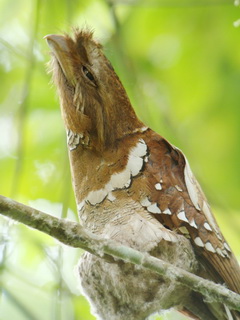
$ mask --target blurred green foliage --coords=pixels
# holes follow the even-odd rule
[[[48,0],[0,0],[0,170],[0,193],[52,214],[77,220],[66,151],[65,136],[56,94],[46,70],[46,63],[49,59],[49,50],[43,38],[45,34],[70,31],[72,26],[88,26],[94,29],[96,37],[104,44],[106,53],[123,82],[138,114],[144,122],[183,150],[189,159],[193,170],[203,186],[223,231],[238,257],[240,257],[239,235],[240,229],[239,209],[240,205],[240,47],[240,29],[233,26],[234,22],[240,18],[240,9],[227,0],[151,0],[147,1],[123,0],[87,0]],[[84,296],[80,296],[73,270],[82,251],[63,246],[47,236],[21,225],[17,225],[2,218],[0,222],[0,319],[69,320],[73,319],[94,320]],[[153,316],[149,319],[186,319],[172,312],[162,316]]]

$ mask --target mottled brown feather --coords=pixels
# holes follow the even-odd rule
[[[159,221],[171,229],[174,228],[177,232],[181,232],[177,229],[181,226],[186,227],[189,232],[194,247],[196,247],[194,240],[198,235],[202,239],[205,244],[208,240],[215,247],[223,247],[226,241],[222,234],[222,241],[220,241],[214,232],[206,230],[203,225],[207,220],[203,212],[197,210],[192,203],[187,190],[184,180],[184,172],[185,162],[184,157],[179,150],[177,151],[164,139],[152,131],[149,131],[143,136],[148,146],[150,156],[144,172],[148,176],[149,194],[149,199],[153,202],[157,202],[162,211],[169,208],[173,215],[159,214],[155,216]],[[229,252],[229,257],[222,257],[215,253],[210,252],[204,248],[199,247],[196,252],[201,255],[210,262],[212,267],[219,275],[219,281],[227,284],[230,289],[239,293],[240,291],[240,275],[239,266],[234,255]],[[180,210],[183,204],[185,212],[189,221],[194,218],[199,229],[190,226],[189,223],[182,221],[177,218],[177,214]],[[156,172],[160,173],[162,181],[162,190],[157,190],[153,187],[160,179]],[[175,187],[177,184],[183,191],[178,191]]]
[[[118,224],[114,225],[116,232],[112,230],[112,234],[121,234],[121,230],[134,230],[134,226],[128,224],[137,209],[143,220],[152,221],[164,229],[166,233],[171,230],[176,234],[182,234],[190,240],[195,253],[201,267],[197,274],[217,282],[224,283],[232,290],[240,293],[240,268],[232,252],[224,248],[225,240],[207,206],[206,198],[197,182],[191,177],[195,186],[196,196],[199,200],[199,207],[194,202],[186,180],[186,173],[187,161],[182,152],[153,131],[145,128],[143,124],[137,117],[131,105],[126,92],[112,66],[103,53],[100,44],[93,40],[92,32],[76,30],[73,37],[51,35],[46,37],[53,51],[52,65],[54,81],[57,85],[60,98],[62,114],[67,132],[71,132],[83,141],[77,143],[69,153],[75,195],[77,204],[84,203],[87,209],[81,207],[79,213],[82,218],[90,221],[91,230],[101,233],[108,224],[109,214],[117,217]],[[93,191],[103,190],[113,176],[124,171],[127,165],[131,151],[141,140],[146,144],[147,150],[141,170],[131,180],[127,187],[123,186],[117,190],[113,190],[114,196],[111,201],[105,197],[100,202],[93,205],[84,199]],[[212,305],[204,302],[200,295],[192,293],[192,302],[182,310],[197,319],[217,319],[216,313],[211,311]],[[159,213],[149,212],[148,207],[140,204],[143,199],[148,202],[155,205]],[[225,313],[223,306],[217,305],[221,315]],[[211,251],[218,247],[223,256]],[[123,234],[126,238],[126,243],[131,243],[127,233]],[[114,207],[114,199],[122,205]],[[209,230],[211,222],[216,227]],[[86,72],[90,72],[90,78],[86,77]],[[209,221],[204,212],[211,216]],[[227,319],[226,313],[221,319]],[[90,218],[85,216],[91,214]],[[128,214],[123,215],[123,211]]]

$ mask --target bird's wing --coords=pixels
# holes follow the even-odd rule
[[[150,131],[149,135],[144,138],[148,147],[149,156],[145,168],[144,173],[146,177],[149,191],[146,199],[150,202],[145,201],[147,210],[153,214],[156,218],[168,228],[184,235],[190,239],[196,252],[214,281],[225,282],[229,288],[239,293],[240,291],[240,268],[229,246],[221,233],[216,221],[213,216],[204,194],[193,174],[186,158],[181,151],[173,146],[164,139]]]

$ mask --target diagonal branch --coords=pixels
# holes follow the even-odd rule
[[[119,244],[110,240],[105,240],[83,229],[80,224],[64,219],[60,219],[0,195],[0,213],[5,216],[22,223],[28,226],[43,232],[55,238],[61,242],[69,246],[81,248],[108,261],[118,258],[156,272],[165,278],[181,283],[195,291],[200,293],[208,300],[210,296],[212,301],[223,303],[231,309],[240,311],[240,295],[229,290],[223,286],[204,279],[147,254]]]

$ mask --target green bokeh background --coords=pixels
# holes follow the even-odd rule
[[[104,45],[106,54],[114,66],[122,81],[141,120],[183,150],[190,162],[192,168],[206,193],[219,223],[235,254],[240,258],[240,94],[240,29],[232,26],[240,17],[240,8],[227,0],[147,0],[143,1],[127,0],[106,1],[102,0],[19,0],[0,0],[0,194],[4,195],[52,214],[77,220],[68,164],[65,134],[61,118],[56,94],[46,70],[46,63],[49,59],[49,50],[43,38],[45,34],[70,31],[72,26],[89,26],[95,30],[95,35]],[[66,247],[39,232],[1,218],[0,225],[0,320],[18,319],[55,320],[93,320],[88,304],[80,293],[74,271],[78,259],[82,251]],[[149,319],[187,319],[173,312],[162,315],[153,316]]]

